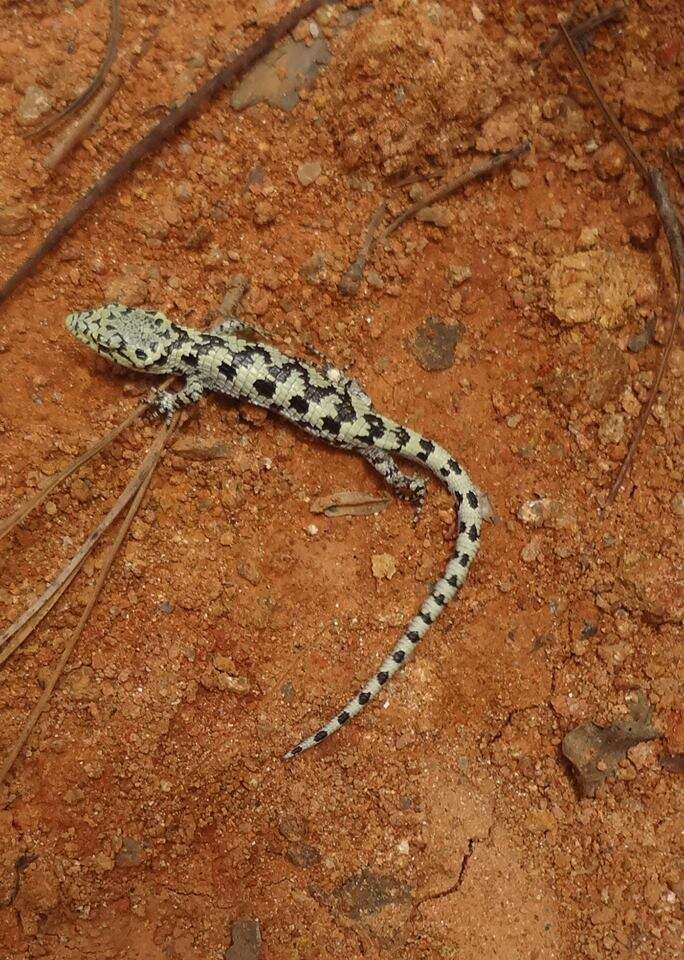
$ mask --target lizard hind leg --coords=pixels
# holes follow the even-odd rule
[[[347,376],[344,369],[336,365],[312,344],[305,344],[307,350],[320,361],[320,367],[324,375],[339,387],[346,390],[350,395],[360,400],[370,408],[374,408],[373,401],[363,388],[358,381]]]
[[[385,480],[399,498],[408,500],[414,504],[418,513],[422,510],[426,497],[426,485],[422,478],[415,475],[402,473],[395,460],[388,454],[375,448],[361,451],[364,457]]]

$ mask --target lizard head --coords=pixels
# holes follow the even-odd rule
[[[66,329],[79,340],[101,355],[126,367],[162,373],[171,372],[167,363],[171,346],[175,339],[173,326],[161,313],[115,304],[110,304],[98,309],[70,314],[65,321]]]

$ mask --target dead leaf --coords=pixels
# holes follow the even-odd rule
[[[362,492],[352,491],[341,491],[330,494],[323,495],[314,499],[309,506],[312,513],[322,513],[328,517],[351,516],[361,516],[377,514],[385,510],[390,502],[389,498],[376,497]]]
[[[191,441],[181,438],[172,446],[173,452],[187,459],[194,460],[201,460],[226,459],[233,455],[234,449],[223,443],[209,443],[205,441]]]
[[[562,752],[573,766],[583,797],[594,797],[597,789],[604,781],[615,774],[620,764],[626,757],[629,749],[639,743],[660,738],[662,734],[651,725],[651,709],[644,697],[640,696],[630,707],[630,716],[617,720],[608,727],[601,727],[591,722],[584,723],[567,733],[562,742]]]

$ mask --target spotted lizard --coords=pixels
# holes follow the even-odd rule
[[[208,389],[274,411],[316,437],[333,446],[360,454],[385,480],[400,497],[411,500],[421,509],[427,489],[422,478],[400,472],[394,455],[425,466],[446,486],[456,503],[458,529],[454,551],[444,571],[384,661],[353,698],[324,725],[288,751],[284,759],[290,759],[328,738],[366,706],[411,657],[418,643],[462,585],[478,549],[482,524],[481,496],[458,461],[435,442],[381,414],[359,384],[331,364],[315,365],[281,352],[272,345],[243,337],[248,326],[233,318],[206,333],[171,322],[161,313],[113,304],[70,315],[65,320],[67,329],[79,340],[107,358],[126,367],[158,374],[174,374],[184,378],[184,386],[176,392],[157,390],[152,404],[157,413],[167,418],[183,406],[196,402]]]

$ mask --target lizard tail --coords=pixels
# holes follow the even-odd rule
[[[466,472],[455,459],[442,448],[412,431],[402,428],[402,443],[399,450],[390,432],[374,440],[375,446],[423,464],[445,485],[456,501],[458,531],[454,552],[440,578],[398,640],[393,649],[359,691],[340,711],[314,734],[301,741],[284,755],[284,760],[291,759],[326,739],[356,715],[374,698],[393,675],[397,673],[411,657],[422,638],[463,584],[479,547],[482,519],[478,492]]]

